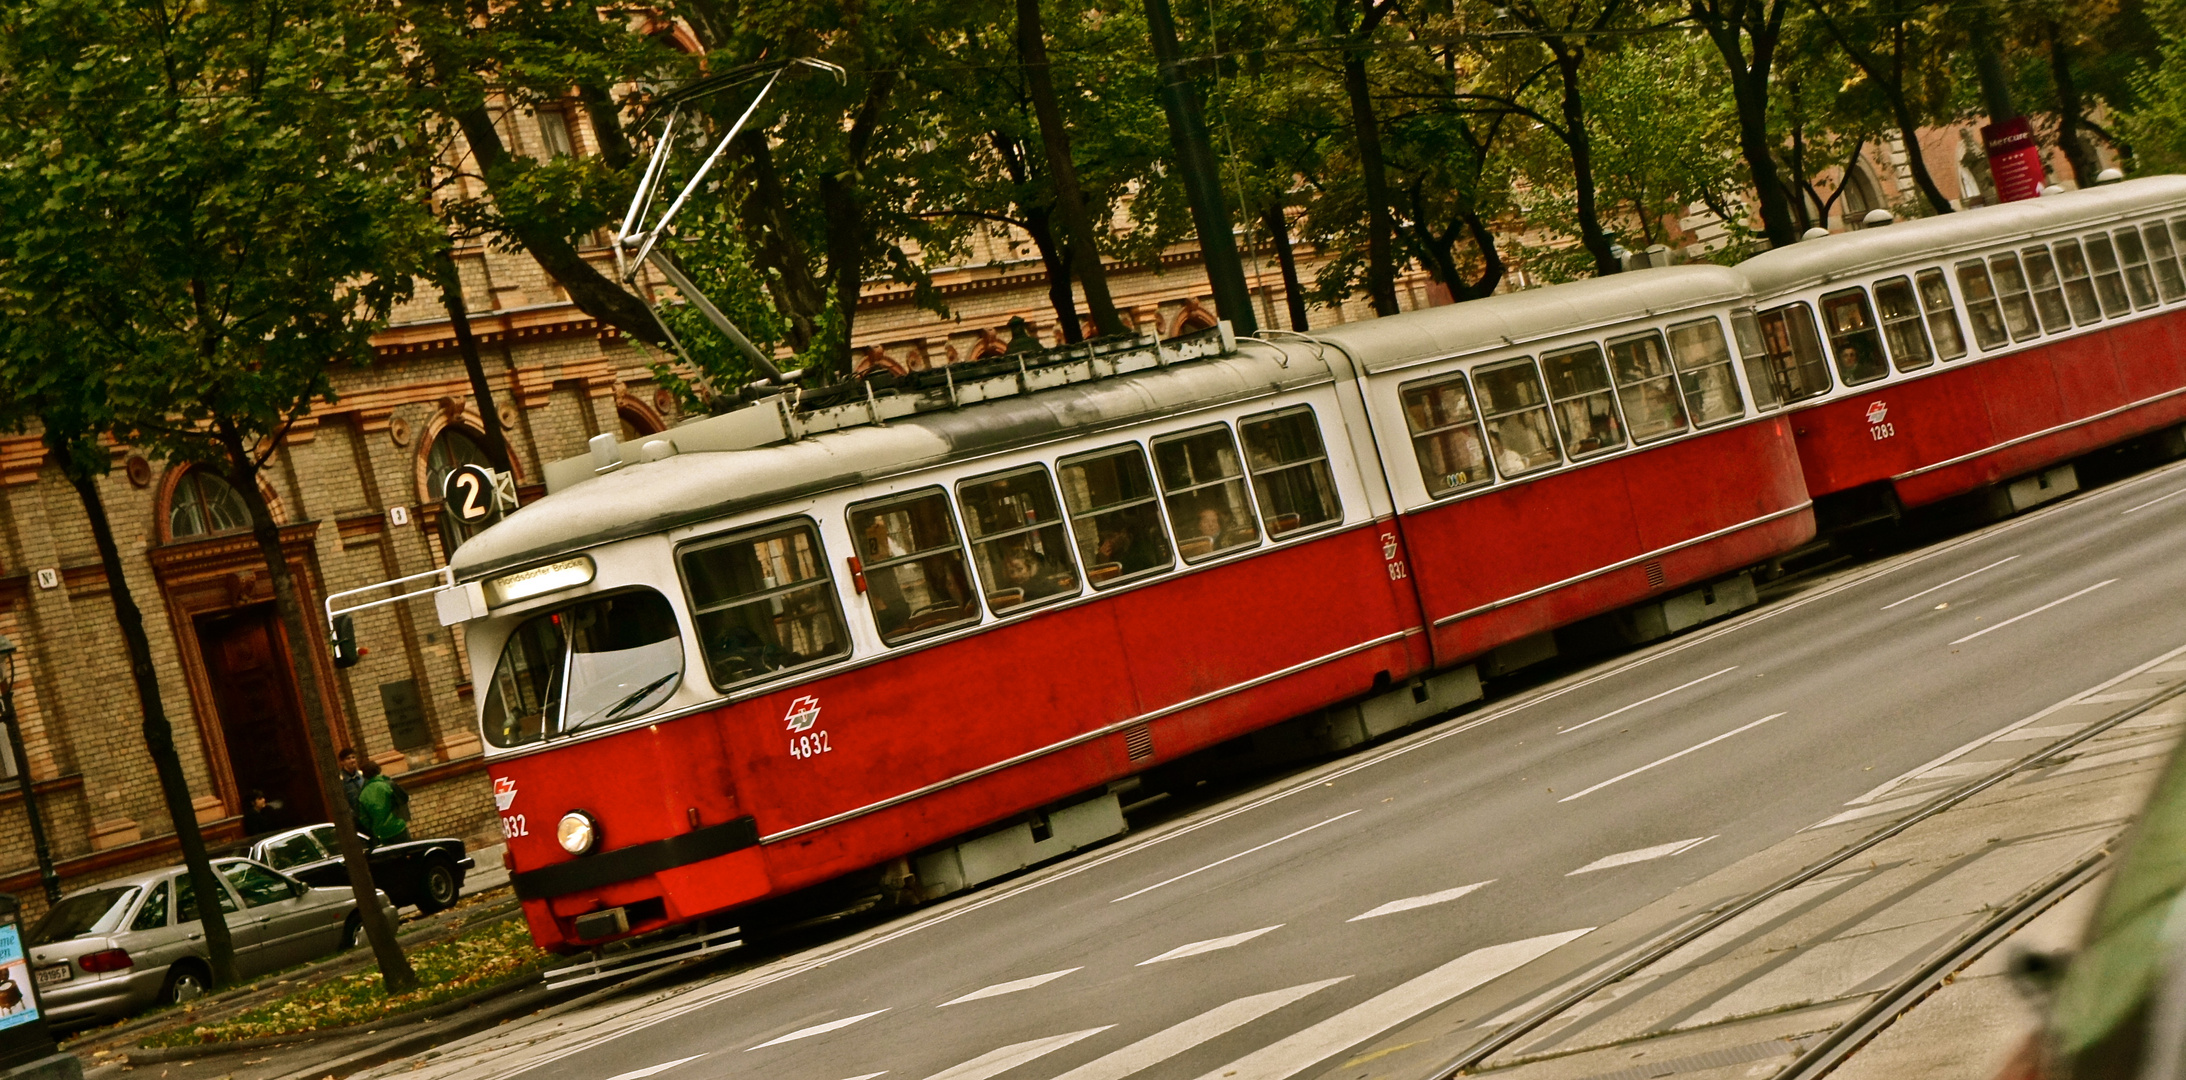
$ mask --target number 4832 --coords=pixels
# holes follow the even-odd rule
[[[831,751],[827,731],[819,730],[793,738],[790,742],[790,753],[794,758],[807,759]]]

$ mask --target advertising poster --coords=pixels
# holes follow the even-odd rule
[[[0,975],[4,975],[4,980],[0,980],[0,1031],[36,1020],[38,1013],[32,988],[32,977],[22,943],[20,927],[12,923],[0,924]]]

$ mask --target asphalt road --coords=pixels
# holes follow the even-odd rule
[[[2186,642],[2186,465],[2172,465],[1913,553],[1862,566],[1770,605],[1193,814],[1062,864],[743,975],[539,1041],[436,1061],[425,1075],[702,1080],[730,1077],[1081,1080],[1135,1076],[1249,1080],[1324,1074],[1384,1033],[1583,939],[1584,933],[1818,821],[1936,757]]]

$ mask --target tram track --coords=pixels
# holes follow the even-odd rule
[[[1650,940],[1604,972],[1588,978],[1424,1074],[1433,1080],[1480,1074],[1491,1058],[1550,1024],[1598,994],[1654,966],[1690,944],[1951,809],[2165,703],[2186,697],[2186,680],[2107,715],[1930,800],[1887,825],[1725,906],[1716,907]],[[1804,1050],[1778,1080],[1803,1080],[1824,1075],[1956,971],[2101,871],[2110,855],[2107,845],[2019,896],[1935,958],[1885,992],[1859,1014]],[[2059,707],[2090,697],[2186,653],[2182,646],[2062,702]]]

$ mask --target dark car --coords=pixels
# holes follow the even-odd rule
[[[375,885],[401,906],[415,905],[421,913],[430,914],[455,904],[468,870],[476,865],[461,839],[438,838],[381,844],[370,849],[369,861]],[[314,887],[347,888],[348,878],[337,843],[336,825],[325,823],[268,834],[245,842],[246,846],[239,852]]]

